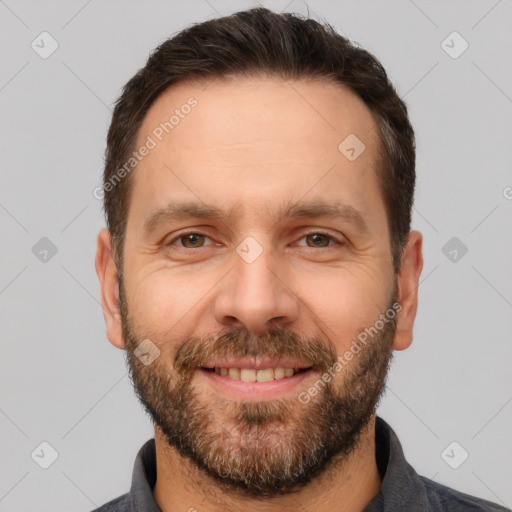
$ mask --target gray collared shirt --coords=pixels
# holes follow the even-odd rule
[[[490,502],[456,491],[419,475],[406,460],[400,443],[394,431],[381,417],[376,418],[376,459],[382,482],[380,491],[362,512],[433,512],[444,511],[457,512],[480,511],[508,511],[512,510]],[[107,503],[93,512],[162,512],[153,498],[152,491],[156,481],[156,456],[154,439],[149,439],[139,451],[134,464],[131,488],[129,492]]]

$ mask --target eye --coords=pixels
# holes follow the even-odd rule
[[[327,233],[321,232],[313,232],[303,235],[302,239],[306,239],[309,248],[322,248],[330,246],[330,242],[332,241],[339,244],[342,244],[342,242],[333,236]],[[313,245],[309,245],[310,242]]]
[[[195,232],[188,232],[186,233],[182,233],[178,236],[169,241],[166,245],[171,246],[177,241],[181,241],[181,245],[179,247],[188,249],[192,249],[201,248],[204,244],[205,239],[210,239],[207,235],[201,233]]]
[[[178,248],[191,249],[197,249],[205,247],[205,240],[211,238],[204,234],[197,232],[185,232],[175,237],[165,245],[170,246],[175,245],[175,242],[180,241]],[[306,239],[307,247],[310,248],[325,248],[336,244],[340,244],[344,243],[328,233],[316,231],[315,232],[307,233],[302,236],[300,240]]]

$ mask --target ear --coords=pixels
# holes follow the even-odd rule
[[[119,286],[117,269],[113,257],[110,231],[105,228],[99,232],[97,240],[97,250],[95,262],[96,271],[100,282],[101,290],[101,302],[106,325],[106,333],[109,340],[113,345],[121,349],[124,348],[119,300]]]
[[[407,348],[411,345],[413,337],[412,332],[418,304],[418,293],[419,279],[423,266],[422,243],[422,236],[420,232],[416,231],[411,231],[408,236],[407,242],[402,253],[401,267],[398,278],[398,300],[402,307],[397,316],[397,329],[393,346],[394,350],[403,350]]]

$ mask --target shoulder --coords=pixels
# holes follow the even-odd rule
[[[477,511],[483,512],[506,511],[510,511],[510,509],[489,501],[466,494],[435,482],[425,477],[420,476],[425,486],[428,498],[428,502],[430,506],[434,506],[433,510],[462,511],[466,512]]]
[[[125,494],[114,499],[90,512],[129,512],[128,503],[128,493]]]

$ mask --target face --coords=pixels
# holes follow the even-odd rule
[[[353,93],[337,85],[322,82],[286,81],[274,78],[257,77],[233,80],[216,79],[208,86],[192,83],[175,85],[159,97],[148,112],[138,135],[137,148],[152,140],[155,144],[134,171],[124,250],[123,278],[119,283],[121,329],[107,319],[109,337],[115,345],[125,348],[136,392],[170,446],[224,486],[248,496],[270,496],[289,492],[350,455],[373,414],[384,385],[398,322],[397,306],[404,288],[420,274],[416,265],[413,278],[402,284],[393,272],[387,217],[376,174],[378,148],[377,129],[368,108]],[[147,365],[138,358],[136,348],[141,345],[159,357]],[[161,129],[174,112],[173,128]]]

